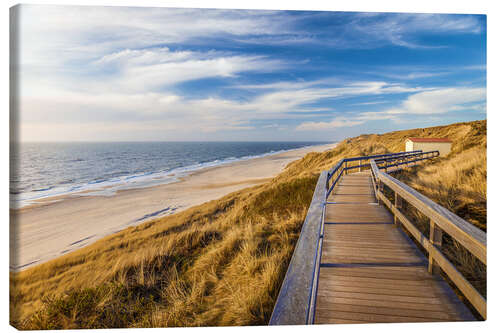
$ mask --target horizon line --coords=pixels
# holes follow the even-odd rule
[[[336,143],[341,141],[339,140],[320,140],[322,141],[314,140],[291,140],[287,141],[279,140],[274,141],[266,140],[136,140],[138,141],[128,140],[93,141],[77,140],[69,140],[67,141],[10,141],[10,144],[35,143],[186,143],[190,142],[194,143],[207,142],[257,142],[267,143],[269,142],[278,143],[301,143],[305,142],[318,143],[330,143],[328,142]]]

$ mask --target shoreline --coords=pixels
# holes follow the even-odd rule
[[[47,261],[90,244],[103,237],[120,231],[128,227],[138,225],[153,219],[163,217],[218,198],[241,189],[267,182],[282,171],[289,163],[315,151],[321,152],[336,147],[334,143],[288,150],[284,152],[230,162],[197,170],[178,178],[175,182],[127,189],[118,189],[112,196],[67,194],[39,199],[37,204],[10,210],[11,219],[10,246],[10,270],[22,270]]]
[[[10,209],[16,211],[47,204],[75,196],[114,196],[117,192],[125,190],[146,188],[178,182],[192,174],[206,170],[243,161],[286,153],[291,151],[326,145],[331,143],[320,143],[302,147],[275,151],[271,151],[256,155],[250,155],[238,157],[231,157],[189,165],[177,167],[171,170],[150,172],[133,174],[129,174],[122,177],[95,180],[78,184],[73,184],[69,187],[59,186],[50,186],[47,188],[24,193],[11,194],[9,199],[10,201]],[[41,193],[35,196],[33,192]],[[127,181],[134,178],[133,182]],[[136,180],[140,182],[135,184]]]

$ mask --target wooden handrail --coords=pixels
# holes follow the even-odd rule
[[[320,245],[319,241],[321,236],[324,208],[324,197],[327,172],[323,171],[318,179],[311,203],[304,222],[302,226],[301,232],[285,276],[270,320],[269,325],[302,325],[311,323],[311,315],[310,311],[312,299],[314,296],[314,287],[317,278],[316,273],[319,265],[318,248]]]
[[[465,278],[442,253],[440,249],[441,241],[441,230],[445,232],[467,249],[472,254],[486,265],[486,233],[423,195],[414,189],[385,173],[380,171],[375,160],[371,159],[370,163],[372,172],[375,180],[378,185],[376,195],[394,214],[396,222],[401,222],[429,254],[429,272],[436,273],[437,266],[443,270],[479,313],[482,317],[486,319],[486,300]],[[430,239],[420,232],[400,210],[400,203],[398,202],[401,198],[405,200],[423,214],[431,220],[431,232]],[[395,194],[395,203],[391,202],[381,191],[381,184],[389,187]]]

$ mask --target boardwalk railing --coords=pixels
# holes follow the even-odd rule
[[[431,158],[438,157],[440,152],[436,150],[437,151],[419,152],[414,152],[404,155],[392,157],[374,159],[380,169],[384,169],[385,173],[390,173],[399,170],[399,166],[405,165],[407,164],[411,164],[415,165],[417,162]],[[392,170],[388,170],[392,167],[397,167]],[[378,165],[383,164],[380,166]]]
[[[439,151],[422,152],[420,149],[416,151],[395,153],[390,154],[374,155],[350,158],[346,158],[340,161],[328,172],[326,186],[328,190],[326,193],[326,197],[328,197],[338,181],[343,174],[347,174],[349,170],[356,169],[360,171],[364,168],[371,168],[370,160],[374,159],[377,164],[384,164],[380,167],[386,170],[391,167],[398,167],[413,163],[413,165],[420,161],[439,156]],[[332,184],[330,184],[330,180],[332,180]]]
[[[331,170],[322,172],[318,180],[312,200],[298,240],[279,293],[269,324],[273,325],[310,324],[314,323],[314,309],[316,301],[319,261],[322,246],[325,208],[326,200],[343,174],[353,169],[371,168],[372,160],[375,165],[380,164],[384,169],[407,165],[426,159],[438,156],[439,153],[433,152],[412,151],[388,154],[366,156],[342,159]]]
[[[428,269],[431,274],[438,274],[441,268],[449,278],[484,319],[486,319],[486,300],[467,280],[441,252],[442,232],[446,233],[460,244],[479,260],[486,265],[486,233],[431,200],[410,187],[380,170],[377,159],[370,160],[371,169],[376,185],[376,195],[394,215],[395,223],[403,225],[428,253],[429,263]],[[402,199],[430,219],[430,234],[428,238],[414,226],[412,222],[401,212]],[[382,192],[385,185],[394,192],[394,204]]]

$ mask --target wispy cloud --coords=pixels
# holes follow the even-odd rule
[[[403,117],[408,116],[428,116],[437,115],[450,112],[467,110],[485,112],[486,89],[482,88],[446,88],[444,89],[436,89],[420,92],[409,96],[399,107],[388,109],[381,111],[362,112],[354,113],[350,118],[342,117],[336,117],[328,122],[323,121],[315,122],[304,122],[297,126],[296,130],[301,131],[324,130],[341,127],[350,127],[363,124],[369,121],[382,120],[389,120],[399,124],[404,121]]]
[[[485,101],[486,97],[486,88],[446,88],[427,91],[412,95],[403,102],[400,107],[391,109],[384,111],[388,114],[436,114],[467,109],[470,103],[476,103]]]
[[[365,121],[347,119],[343,117],[338,117],[340,118],[336,118],[329,122],[305,122],[297,126],[296,130],[301,131],[328,130],[343,127],[350,127],[362,124]]]
[[[373,45],[384,41],[396,45],[409,48],[431,48],[447,46],[448,45],[430,45],[419,41],[417,35],[423,33],[428,33],[453,34],[460,33],[475,34],[480,33],[482,29],[480,21],[475,16],[461,15],[425,14],[399,14],[393,15],[380,13],[380,14],[367,15],[361,14],[356,15],[350,26],[355,32],[361,34],[361,38],[356,38],[369,46],[373,47]]]
[[[365,102],[350,104],[354,106],[359,105],[371,105],[384,104],[389,102],[387,101],[374,101],[370,102]]]
[[[113,7],[26,5],[21,7],[23,23],[23,45],[28,49],[24,52],[25,61],[31,63],[40,60],[48,61],[53,52],[59,51],[59,56],[63,58],[89,58],[119,50],[136,49],[162,44],[181,43],[192,40],[202,41],[207,37],[213,38],[219,36],[270,35],[287,31],[289,24],[287,16],[278,11],[257,11],[210,9],[150,8],[142,7]],[[46,52],[31,53],[30,50]]]
[[[166,48],[155,50],[147,50],[114,54],[106,56],[98,60],[98,64],[119,65],[119,72],[112,78],[112,82],[106,82],[107,87],[111,86],[124,91],[149,91],[153,89],[164,88],[169,85],[174,85],[182,82],[206,78],[223,77],[221,78],[235,77],[238,73],[251,72],[263,72],[268,73],[287,67],[286,62],[261,56],[243,55],[234,55],[210,51],[205,53],[188,51],[170,52]]]

